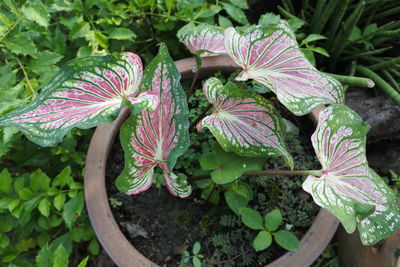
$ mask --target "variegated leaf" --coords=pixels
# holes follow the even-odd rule
[[[33,102],[7,114],[0,119],[0,125],[12,125],[17,127],[32,141],[43,146],[50,146],[62,141],[63,136],[73,127],[88,128],[112,121],[117,115],[123,100],[130,104],[136,109],[145,107],[154,108],[158,104],[157,94],[142,92],[141,97],[137,97],[142,76],[142,63],[139,57],[132,53],[125,53],[119,58],[111,55],[76,59],[64,66],[58,74],[41,89],[41,93]]]
[[[238,32],[232,27],[225,30],[225,45],[227,53],[230,55],[234,62],[243,68],[242,73],[235,79],[242,80],[253,79],[263,84],[275,92],[280,102],[292,112],[297,115],[303,115],[308,113],[316,107],[325,104],[342,103],[344,100],[343,87],[338,81],[315,69],[300,50],[295,37],[289,26],[285,21],[281,20],[280,23],[255,26],[250,27],[242,33]]]
[[[224,30],[221,28],[207,24],[201,24],[196,26],[191,23],[186,25],[178,31],[177,37],[187,48],[191,53],[196,54],[196,52],[200,53],[200,57],[209,56],[214,56],[226,53],[224,42]]]
[[[146,190],[151,186],[155,167],[158,166],[162,169],[166,185],[173,196],[186,197],[191,193],[191,189],[186,180],[181,177],[174,175],[171,171],[175,164],[178,157],[185,152],[189,145],[188,118],[188,109],[186,100],[186,96],[180,84],[180,75],[174,63],[169,54],[166,46],[163,43],[158,54],[145,70],[142,85],[142,90],[150,90],[158,94],[160,101],[158,108],[153,111],[145,110],[138,114],[132,114],[128,120],[122,125],[120,135],[121,143],[125,152],[125,169],[117,179],[116,183],[119,190],[131,194],[137,194]]]
[[[346,106],[334,105],[325,109],[321,112],[317,128],[312,137],[312,143],[323,168],[321,177],[309,176],[303,184],[303,189],[311,194],[316,203],[333,213],[340,221],[347,232],[351,233],[358,227],[363,244],[367,245],[375,243],[396,231],[400,225],[400,211],[393,192],[373,170],[369,169],[365,153],[366,135],[370,127],[353,111]],[[373,212],[369,216],[368,212]]]
[[[282,155],[289,166],[293,167],[293,160],[286,147],[282,133],[283,131],[283,122],[278,112],[271,102],[259,95],[249,90],[242,89],[233,83],[228,83],[224,86],[218,78],[211,78],[206,81],[203,88],[203,92],[209,102],[213,104],[215,108],[214,113],[204,118],[198,125],[199,131],[203,127],[207,127],[216,138],[225,151],[230,152],[234,152],[241,156],[258,157],[273,156]]]

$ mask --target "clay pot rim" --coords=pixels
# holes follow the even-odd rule
[[[135,249],[132,244],[128,241],[120,229],[112,214],[107,195],[105,179],[106,162],[115,138],[120,126],[129,114],[129,110],[125,108],[121,112],[117,119],[112,123],[98,126],[91,140],[87,155],[85,173],[84,186],[86,207],[93,227],[98,239],[107,253],[118,266],[130,266],[134,267],[145,266],[159,266],[152,262]],[[267,266],[281,267],[288,266],[307,266],[311,265],[327,246],[335,233],[339,224],[337,219],[327,211],[321,208],[313,223],[301,240],[301,248],[294,252],[288,252]],[[229,57],[223,56],[203,58],[202,66],[200,70],[200,76],[218,71],[229,73],[240,69]],[[192,71],[195,62],[194,58],[187,58],[175,62],[184,80],[194,75]],[[320,109],[316,109],[311,113],[311,117],[316,123]]]

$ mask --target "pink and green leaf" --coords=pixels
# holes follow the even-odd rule
[[[232,27],[225,30],[225,46],[227,52],[235,62],[244,69],[236,79],[243,81],[249,79],[253,79],[271,89],[277,96],[281,103],[296,115],[303,115],[308,113],[316,107],[321,105],[328,104],[343,103],[344,99],[343,87],[337,80],[317,70],[306,58],[300,50],[293,32],[285,21],[281,20],[280,23],[255,26],[250,27],[241,33],[237,31]]]
[[[155,166],[162,168],[165,183],[172,195],[183,197],[188,196],[191,192],[191,188],[183,177],[172,174],[172,170],[178,157],[186,151],[189,145],[188,118],[188,110],[185,93],[180,84],[180,74],[171,58],[165,45],[161,44],[160,49],[158,54],[149,65],[144,72],[143,80],[141,88],[156,93],[161,102],[155,110],[143,110],[139,113],[133,113],[127,121],[121,126],[120,137],[121,143],[125,152],[125,168],[121,174],[117,179],[116,183],[119,190],[131,194],[137,194],[146,190],[151,186]]]
[[[105,123],[111,122],[118,114],[123,100],[129,98],[132,108],[136,103],[144,107],[150,107],[157,104],[157,100],[149,101],[149,95],[142,93],[145,98],[136,98],[142,76],[142,63],[139,57],[132,53],[124,53],[120,58],[111,55],[103,56],[80,58],[72,61],[62,68],[59,73],[42,88],[40,94],[33,102],[7,114],[0,119],[0,125],[10,126],[16,126],[32,141],[43,146],[50,146],[62,141],[63,137],[71,128],[76,127],[86,129]]]
[[[211,78],[206,81],[203,88],[203,92],[209,102],[213,104],[215,111],[210,115],[204,118],[198,125],[199,131],[203,127],[208,128],[226,152],[234,152],[241,156],[252,157],[283,156],[288,165],[293,167],[293,160],[286,147],[282,133],[283,131],[283,122],[277,110],[271,102],[259,95],[249,90],[242,89],[233,83],[228,83],[224,86],[221,81],[216,78]]]
[[[177,36],[181,42],[185,45],[190,52],[194,54],[198,54],[202,57],[207,56],[215,56],[226,53],[224,42],[224,30],[218,27],[206,24],[201,24],[196,26],[192,23],[189,23],[182,28],[178,31]]]
[[[394,193],[374,171],[368,167],[365,150],[366,144],[366,135],[370,127],[353,111],[345,106],[339,105],[332,105],[321,112],[317,128],[312,137],[312,143],[323,168],[321,177],[309,175],[303,184],[303,189],[312,195],[315,202],[322,207],[327,209],[339,219],[347,232],[352,233],[358,227],[363,244],[368,245],[373,244],[393,233],[400,227],[400,212]]]

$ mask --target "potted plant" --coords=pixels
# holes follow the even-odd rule
[[[296,115],[305,115],[321,105],[331,104],[321,111],[316,130],[312,137],[312,143],[322,166],[322,170],[283,171],[263,170],[262,174],[297,174],[308,175],[302,186],[313,198],[316,203],[337,217],[348,232],[354,232],[357,226],[364,244],[372,244],[396,231],[400,223],[398,207],[394,195],[376,173],[368,167],[365,154],[365,142],[368,125],[343,104],[344,95],[342,86],[336,79],[315,69],[300,51],[294,35],[287,22],[279,20],[239,30],[230,27],[224,31],[211,26],[203,25],[198,26],[188,25],[179,34],[182,41],[196,53],[197,58],[227,53],[243,70],[235,79],[239,81],[253,79],[271,89],[283,105]],[[172,171],[178,157],[187,149],[189,142],[186,96],[180,85],[180,74],[171,58],[165,45],[161,44],[159,53],[145,70],[142,79],[142,66],[139,57],[131,52],[119,56],[88,57],[70,62],[43,88],[39,97],[30,104],[1,118],[0,125],[15,125],[32,141],[47,146],[61,141],[63,136],[73,127],[87,128],[112,121],[123,106],[129,107],[131,115],[121,127],[121,139],[125,152],[125,169],[117,180],[117,187],[123,192],[138,194],[151,187],[155,167],[161,167],[165,185],[173,196],[186,197],[193,191],[184,175],[176,175]],[[282,119],[272,103],[262,97],[231,82],[224,85],[218,79],[212,78],[204,84],[203,91],[207,99],[214,107],[215,111],[201,120],[198,128],[208,128],[225,151],[232,152],[244,157],[264,158],[268,156],[283,156],[288,166],[293,167],[293,160],[286,147],[282,132]],[[104,177],[105,161],[117,129],[129,113],[126,108],[113,125],[101,128],[95,133],[87,161],[86,198],[91,218],[95,217],[90,209],[98,203],[93,194],[99,192],[106,196],[103,186],[93,187],[93,177]],[[134,265],[153,265],[133,249],[126,249],[129,245],[117,229],[104,197],[101,203],[102,213],[98,220],[111,219],[104,229],[93,221],[101,242],[109,238],[119,245],[115,260],[121,265],[130,264],[135,255]],[[246,226],[260,231],[252,245],[257,249],[266,248],[270,242],[272,229],[259,223],[255,226],[251,221],[260,215],[247,215],[252,212],[242,206],[237,210]],[[207,167],[214,183],[225,184],[233,182],[251,168],[244,166],[239,175],[221,177],[219,173],[224,166]],[[213,62],[214,67],[207,70],[216,70],[218,60],[227,61],[223,56]],[[318,218],[332,218],[322,210]],[[226,61],[223,68],[230,69],[235,65]],[[197,60],[197,70],[207,61]],[[189,72],[188,68],[181,67],[182,76]],[[336,225],[335,220],[331,220],[330,228],[334,230]],[[129,259],[130,263],[121,263],[117,259]],[[103,146],[97,146],[100,137]],[[273,234],[276,241],[279,234]]]

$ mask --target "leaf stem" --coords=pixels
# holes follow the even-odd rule
[[[29,89],[30,89],[31,92],[34,99],[37,95],[37,94],[33,88],[30,82],[30,81],[29,77],[22,63],[21,62],[18,57],[15,57],[15,58],[18,63],[18,64],[23,72],[25,78]]]
[[[21,22],[24,17],[22,16],[20,17],[19,17],[17,21],[16,20],[12,26],[11,24],[11,26],[4,35],[0,38],[0,42],[2,42],[15,27]]]
[[[322,170],[293,170],[295,171],[287,170],[263,170],[259,171],[250,171],[243,174],[243,175],[247,176],[258,175],[290,175],[288,176],[296,175],[300,175],[305,176],[309,175],[318,176],[322,176]],[[206,175],[193,176],[189,178],[188,177],[188,181],[192,181],[208,179],[210,178],[210,174],[204,174]]]
[[[205,110],[197,117],[195,121],[190,125],[189,130],[192,131],[194,130],[198,122],[199,122],[205,117],[207,113],[213,106],[212,104],[209,104]]]
[[[195,85],[199,76],[200,69],[201,68],[197,69],[192,80],[192,82],[188,92],[187,99],[189,99],[189,98],[193,93]]]
[[[327,73],[326,74],[336,79],[342,83],[347,85],[360,87],[371,88],[375,86],[374,82],[371,79],[367,78],[358,77],[350,76],[339,75],[335,74]]]

